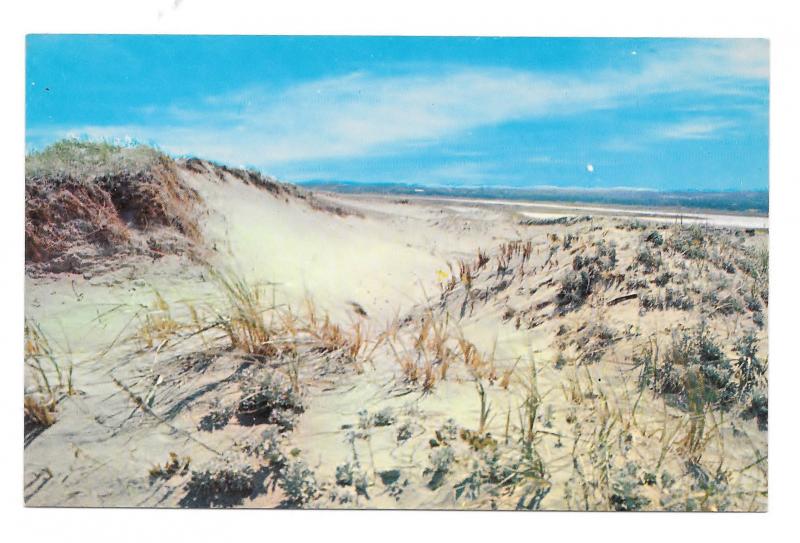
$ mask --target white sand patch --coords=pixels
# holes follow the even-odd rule
[[[607,215],[621,215],[626,217],[663,222],[675,222],[687,224],[704,224],[710,226],[723,226],[743,228],[752,228],[767,229],[769,222],[768,217],[762,216],[735,214],[685,212],[602,206],[561,204],[553,203],[459,198],[435,198],[439,200],[449,202],[473,203],[494,206],[519,207],[545,209],[556,209],[561,211],[560,216],[570,211],[578,213],[595,213]]]

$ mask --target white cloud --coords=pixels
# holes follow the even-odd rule
[[[423,145],[488,125],[547,116],[573,114],[595,109],[615,107],[632,99],[658,93],[683,92],[729,93],[738,87],[730,83],[740,80],[762,80],[769,76],[768,42],[755,40],[709,41],[693,47],[669,47],[648,59],[643,51],[636,58],[635,63],[644,62],[640,70],[625,66],[595,73],[542,74],[528,71],[491,68],[457,69],[435,74],[388,76],[357,73],[305,83],[277,91],[266,87],[246,89],[228,95],[207,97],[200,106],[178,105],[164,109],[150,108],[142,112],[158,120],[152,125],[70,127],[70,131],[97,137],[131,136],[144,141],[156,141],[169,152],[197,154],[228,162],[264,165],[398,152],[408,146]],[[695,121],[661,129],[663,138],[704,138],[712,134],[722,126]]]
[[[663,125],[653,130],[652,135],[657,138],[663,139],[684,140],[691,140],[710,139],[718,136],[721,131],[734,126],[733,122],[722,119],[714,119],[700,118]]]

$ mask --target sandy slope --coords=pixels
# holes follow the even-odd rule
[[[431,438],[451,421],[460,429],[477,429],[481,408],[473,374],[457,364],[429,393],[405,381],[397,363],[397,350],[414,342],[416,323],[434,308],[438,315],[450,314],[457,330],[484,354],[493,353],[495,377],[482,376],[492,410],[486,428],[509,455],[515,454],[523,390],[534,361],[541,404],[537,421],[537,453],[548,468],[548,490],[539,508],[603,508],[602,470],[594,464],[596,442],[587,441],[604,423],[613,427],[613,475],[631,462],[660,476],[667,469],[686,486],[691,477],[672,443],[685,433],[688,415],[648,391],[637,398],[631,358],[651,336],[666,342],[671,330],[699,322],[701,310],[641,312],[636,299],[610,307],[607,302],[629,291],[622,285],[611,286],[578,310],[561,314],[552,306],[559,278],[570,269],[576,250],[587,250],[600,239],[618,244],[620,263],[634,261],[643,233],[619,228],[621,222],[603,218],[574,225],[521,226],[519,213],[502,207],[330,196],[325,199],[358,212],[343,216],[312,208],[305,200],[273,194],[224,172],[218,175],[181,167],[180,178],[198,191],[206,206],[201,222],[211,268],[234,270],[255,282],[274,283],[277,301],[299,309],[307,297],[345,326],[361,322],[374,334],[384,331],[392,319],[408,317],[408,324],[395,324],[396,347],[381,346],[363,367],[342,366],[313,351],[304,352],[302,369],[307,407],[284,445],[308,463],[324,491],[311,506],[404,507],[514,507],[525,485],[508,494],[454,498],[454,486],[471,472],[480,455],[455,435],[440,441],[458,454],[441,487],[430,484]],[[236,396],[242,360],[235,352],[211,349],[197,337],[172,349],[142,351],[121,340],[158,291],[177,315],[190,303],[214,302],[219,295],[210,283],[208,265],[179,256],[154,261],[130,259],[120,269],[97,276],[60,275],[26,280],[26,316],[39,322],[63,357],[74,360],[74,386],[79,392],[60,402],[58,422],[32,441],[25,449],[25,496],[29,505],[185,506],[187,473],[153,484],[147,471],[174,451],[199,469],[238,441],[259,436],[263,428],[232,422],[216,432],[198,431],[197,424],[215,403]],[[735,421],[706,446],[705,470],[719,457],[731,471],[726,483],[737,495],[726,504],[729,509],[764,509],[766,482],[758,455],[766,453],[766,433],[757,429],[755,421]],[[494,255],[502,241],[530,238],[534,252],[518,277],[519,262],[508,277],[490,272],[495,260],[476,276],[472,290],[457,286],[450,296],[441,295],[441,287],[458,269],[448,265],[463,260],[472,262],[479,247]],[[605,349],[599,363],[577,364],[581,351],[575,344],[587,324],[604,323],[626,338]],[[335,485],[336,466],[357,462],[369,480],[368,494],[339,499],[353,489]],[[731,340],[752,323],[747,315],[713,319],[713,329]],[[583,448],[584,474],[594,485],[582,502],[568,490],[578,488],[572,453]],[[241,501],[242,506],[277,506],[283,495],[273,488]],[[659,509],[671,491],[658,485],[642,487],[652,509]],[[391,424],[358,426],[365,409],[370,416],[388,408]],[[568,233],[578,236],[578,247],[551,252],[553,234],[562,240]],[[149,409],[138,409],[136,397],[149,398]],[[564,368],[555,363],[563,351],[571,361]],[[761,234],[743,243],[760,244],[767,238]],[[400,427],[408,428],[409,438],[398,441]],[[357,315],[351,302],[361,305],[368,315]],[[721,507],[717,496],[702,507]],[[697,284],[711,272],[698,269]],[[766,352],[766,331],[759,335]],[[736,471],[755,462],[758,468]],[[745,282],[738,270],[732,279]],[[521,326],[513,316],[524,314]]]
[[[308,293],[320,305],[341,318],[347,315],[347,302],[356,301],[371,313],[385,317],[416,300],[420,294],[420,280],[428,281],[444,263],[442,257],[415,243],[414,238],[395,224],[369,216],[339,217],[311,209],[301,201],[279,199],[255,186],[246,185],[226,174],[227,181],[208,180],[208,176],[185,171],[184,178],[197,188],[211,210],[205,233],[210,243],[218,248],[212,262],[218,266],[232,266],[253,281],[277,283],[279,292],[291,303],[298,304]]]

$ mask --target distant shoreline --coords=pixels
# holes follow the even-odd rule
[[[471,203],[489,205],[497,205],[542,208],[552,210],[553,214],[569,211],[576,211],[597,212],[605,215],[615,213],[636,216],[648,216],[668,218],[678,217],[689,218],[695,218],[713,214],[723,216],[750,217],[767,219],[769,214],[751,211],[730,211],[722,209],[710,208],[672,206],[641,206],[629,204],[594,203],[575,201],[545,201],[497,199],[471,198],[414,195],[409,197],[417,200],[440,201],[447,201],[467,204]]]
[[[337,193],[329,192],[329,194],[346,198],[370,200],[375,199],[398,202],[398,200],[420,205],[431,204],[438,204],[452,211],[463,213],[490,207],[502,207],[530,219],[550,219],[558,217],[577,217],[583,215],[592,215],[600,217],[615,217],[645,222],[672,223],[687,225],[697,224],[716,227],[728,227],[761,230],[769,230],[769,217],[765,214],[761,214],[713,209],[642,206],[614,204],[591,204],[568,202],[542,202],[515,200],[470,198],[422,195],[406,195],[371,193]]]
[[[506,202],[510,205],[536,204],[540,207],[612,206],[626,208],[630,211],[648,208],[676,213],[698,213],[709,212],[740,215],[768,217],[769,205],[769,191],[667,191],[624,189],[592,189],[558,188],[515,189],[429,187],[418,185],[335,182],[312,182],[296,183],[306,188],[341,194],[445,199],[467,202]]]

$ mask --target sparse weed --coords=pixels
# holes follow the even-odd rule
[[[692,260],[702,260],[708,258],[707,241],[703,230],[700,226],[694,225],[687,228],[679,228],[674,231],[672,236],[669,241],[668,245],[675,252],[684,256],[684,258]]]
[[[768,428],[768,400],[766,392],[762,390],[757,390],[753,392],[750,402],[742,413],[743,418],[748,419],[756,418],[759,429],[765,432]]]
[[[158,290],[154,290],[154,299],[149,310],[139,317],[141,321],[135,337],[140,338],[146,348],[150,349],[163,346],[166,342],[175,337],[178,333],[186,328],[186,325],[179,322],[172,317],[169,305]]]
[[[55,408],[55,404],[49,401],[44,402],[35,395],[26,395],[24,398],[24,424],[25,444],[28,444],[34,438],[46,429],[54,424],[56,420]]]
[[[71,362],[65,374],[59,362],[59,357],[55,352],[47,336],[37,322],[26,318],[24,330],[25,334],[24,353],[25,364],[32,371],[31,375],[36,385],[36,391],[24,395],[24,421],[25,443],[29,443],[44,430],[54,424],[57,418],[57,407],[58,403],[64,395],[71,395],[75,393],[72,380],[73,368]]]
[[[390,426],[396,421],[395,417],[393,416],[391,408],[387,407],[375,413],[372,420],[372,424],[376,427]]]
[[[597,278],[589,271],[585,270],[578,272],[572,270],[565,275],[561,280],[560,289],[556,298],[558,305],[566,309],[576,308],[582,305],[591,293]]]
[[[217,272],[212,272],[226,297],[228,314],[219,314],[218,323],[226,333],[232,346],[254,355],[265,356],[273,356],[278,352],[272,340],[274,333],[269,329],[263,315],[267,310],[264,304],[264,293],[261,287],[249,283],[242,278]]]
[[[628,462],[625,468],[617,471],[613,480],[612,487],[612,491],[609,497],[609,502],[610,508],[616,511],[640,511],[650,503],[650,500],[640,494],[639,488],[644,485],[643,479],[639,474],[639,468],[634,462]]]
[[[192,471],[190,479],[186,486],[187,493],[181,503],[185,506],[216,507],[229,507],[240,503],[255,490],[255,472],[250,464],[237,457],[229,455],[217,461],[212,463],[205,469],[201,471]]]
[[[757,338],[753,332],[749,332],[738,340],[735,347],[738,357],[734,364],[738,379],[739,385],[739,396],[743,397],[751,393],[754,388],[760,383],[766,374],[767,368],[765,363],[758,356],[758,351]]]
[[[233,410],[228,407],[224,407],[216,403],[206,415],[204,415],[198,424],[198,429],[203,431],[210,432],[224,428],[227,425],[233,414]]]
[[[260,460],[264,461],[273,469],[279,469],[285,465],[287,460],[281,445],[281,428],[278,426],[270,426],[260,434],[260,438],[248,440],[242,443],[238,444],[240,449],[243,453],[257,457]]]
[[[657,230],[653,230],[645,237],[645,241],[650,244],[654,246],[659,247],[663,245],[664,241],[663,236]]]
[[[284,430],[293,428],[295,416],[304,410],[302,398],[293,388],[286,378],[276,372],[264,371],[248,379],[242,386],[242,396],[238,403],[237,414],[240,421],[245,424],[253,424],[263,422],[277,425]]]
[[[663,261],[660,253],[651,249],[643,246],[638,253],[636,259],[637,264],[641,266],[645,273],[651,273],[660,269],[663,264]]]
[[[149,475],[151,484],[158,479],[162,479],[166,480],[178,474],[183,475],[188,473],[191,460],[189,456],[181,458],[174,452],[170,452],[168,460],[162,465],[158,464],[152,467],[149,471]]]
[[[414,427],[413,423],[409,422],[405,422],[397,427],[396,440],[398,443],[402,443],[413,437],[413,431]]]
[[[662,287],[666,286],[670,282],[674,275],[674,274],[668,271],[665,271],[655,277],[654,282],[657,286]]]
[[[430,467],[425,469],[424,475],[429,475],[431,478],[428,484],[429,488],[434,490],[440,487],[443,483],[445,477],[450,470],[451,466],[455,460],[455,455],[453,449],[449,446],[437,447],[430,455]]]
[[[314,473],[303,460],[293,460],[288,463],[280,472],[278,484],[285,494],[285,505],[292,507],[301,507],[308,504],[318,496],[319,490]]]

